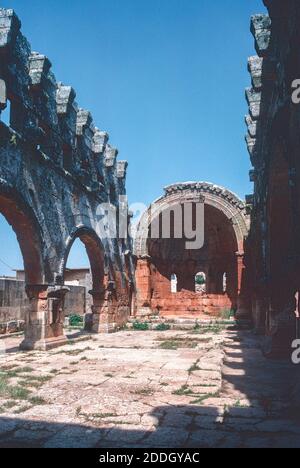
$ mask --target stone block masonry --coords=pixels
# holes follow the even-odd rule
[[[8,329],[7,324],[11,322],[16,322],[18,321],[25,322],[29,304],[29,300],[26,293],[25,281],[16,280],[12,278],[0,278],[0,326],[3,325],[2,329]],[[64,309],[65,315],[77,315],[84,316],[86,312],[86,291],[84,287],[78,286],[68,286],[70,291],[65,298]]]
[[[300,229],[300,206],[299,202],[300,172],[300,162],[299,158],[300,144],[299,134],[300,111],[299,104],[293,102],[294,81],[300,79],[300,62],[299,58],[300,36],[300,6],[298,0],[264,0],[265,5],[268,9],[268,15],[256,14],[251,19],[251,31],[254,37],[257,56],[250,57],[248,61],[249,71],[251,75],[251,87],[247,89],[246,94],[249,106],[249,114],[246,118],[248,130],[246,139],[253,168],[250,173],[250,178],[254,185],[254,195],[249,198],[251,206],[251,226],[248,242],[248,251],[246,257],[246,267],[251,277],[251,291],[252,313],[257,330],[267,336],[265,351],[270,357],[290,356],[292,341],[299,336],[298,320],[300,307],[299,297],[300,259],[299,241]]]
[[[165,189],[165,195],[154,202],[141,220],[134,243],[134,252],[137,258],[136,275],[136,290],[137,316],[144,317],[158,314],[163,317],[188,317],[196,319],[219,317],[233,310],[239,318],[249,313],[249,286],[244,264],[244,249],[249,227],[249,218],[245,204],[232,193],[222,187],[206,182],[189,182],[171,185]],[[194,207],[200,203],[204,203],[204,247],[189,250],[186,246],[186,239],[174,235],[175,227],[184,222],[184,205],[189,204]],[[162,217],[162,213],[169,214],[177,212],[177,221],[169,215],[167,227],[172,234],[169,239],[161,235],[153,238],[150,230]],[[196,278],[198,274],[205,279],[205,286],[199,289],[196,284]],[[196,220],[192,218],[193,224],[196,225]]]
[[[91,113],[77,106],[74,88],[57,81],[51,69],[51,63],[47,57],[31,50],[30,44],[21,32],[21,22],[13,10],[0,8],[0,108],[2,112],[0,127],[0,212],[16,232],[24,262],[27,297],[25,339],[21,346],[24,349],[47,349],[65,342],[63,331],[63,304],[69,288],[64,285],[64,274],[69,252],[77,237],[84,243],[89,257],[93,281],[91,295],[93,299],[92,316],[89,326],[93,332],[113,331],[125,322],[130,311],[129,300],[134,283],[130,239],[109,238],[106,233],[110,227],[104,221],[102,230],[97,229],[99,220],[107,216],[102,204],[111,204],[118,210],[120,196],[126,194],[125,186],[127,165],[125,161],[117,161],[118,150],[109,145],[109,135],[95,127]]]

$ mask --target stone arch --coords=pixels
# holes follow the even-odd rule
[[[247,213],[245,204],[233,193],[219,186],[204,182],[189,182],[169,186],[165,190],[165,195],[154,202],[141,219],[134,242],[134,252],[137,258],[137,272],[136,277],[138,293],[137,309],[145,313],[154,309],[167,310],[166,314],[172,314],[176,315],[188,308],[188,314],[194,315],[208,312],[217,315],[223,309],[232,308],[241,312],[242,297],[241,288],[244,270],[244,244],[249,228],[249,217]],[[175,221],[170,220],[172,235],[165,239],[160,227],[159,236],[150,238],[150,226],[157,225],[162,212],[178,212],[178,207],[188,203],[194,207],[200,203],[204,205],[205,221],[205,241],[203,246],[195,251],[190,251],[183,245],[182,238],[178,238]],[[167,293],[170,289],[170,276],[175,270],[178,277],[178,281],[180,293],[175,300],[182,298],[180,307],[171,300]],[[195,293],[195,275],[200,271],[206,273],[206,294],[200,295]],[[229,289],[224,294],[222,282],[224,271],[228,272]],[[179,225],[182,221],[185,215],[182,209],[183,217],[176,220]]]
[[[64,281],[64,273],[66,266],[68,257],[75,240],[80,239],[86,249],[90,264],[92,279],[92,290],[88,292],[93,297],[92,314],[86,314],[85,321],[85,327],[88,331],[99,332],[106,332],[110,331],[110,327],[114,328],[114,316],[112,312],[115,310],[116,294],[115,283],[106,270],[110,270],[108,265],[106,269],[105,258],[105,253],[103,244],[100,238],[92,228],[84,226],[78,226],[72,232],[66,242],[66,246],[61,263],[58,277],[59,281]]]
[[[29,43],[22,33],[20,20],[12,9],[1,9],[1,53],[0,114],[11,102],[9,119],[0,119],[0,184],[3,178],[11,188],[9,196],[1,190],[2,210],[17,233],[24,257],[30,303],[29,319],[26,324],[26,339],[22,349],[45,349],[65,343],[63,332],[63,303],[67,289],[63,283],[63,274],[68,251],[74,238],[81,237],[87,248],[95,281],[93,290],[95,314],[100,311],[108,316],[113,302],[113,318],[109,317],[107,331],[112,331],[125,324],[129,316],[128,290],[134,283],[134,263],[129,261],[126,269],[123,251],[131,251],[131,239],[124,239],[122,247],[119,233],[109,235],[111,226],[105,209],[112,201],[116,214],[121,204],[121,197],[126,195],[126,175],[127,161],[117,161],[118,150],[110,144],[108,133],[97,128],[90,112],[77,104],[75,90],[57,80],[51,68],[51,62],[45,55],[32,51]],[[98,238],[90,231],[100,224],[103,219],[103,232]],[[17,199],[17,191],[22,195],[25,207]],[[104,274],[104,251],[107,262],[107,275]],[[14,218],[9,216],[14,211]]]
[[[47,282],[51,276],[51,272],[47,259],[43,256],[44,248],[42,230],[34,212],[27,201],[19,194],[17,190],[9,185],[2,179],[0,179],[0,212],[12,227],[15,233],[19,244],[23,259],[25,275],[26,291],[29,301],[28,307],[26,308],[25,319],[26,323],[24,339],[19,347],[24,350],[33,349],[46,349],[45,344],[45,331],[48,327],[45,318],[48,305],[48,286]],[[56,323],[50,333],[52,340],[57,329]],[[59,342],[63,343],[63,339]]]
[[[93,229],[85,226],[77,226],[72,232],[66,241],[66,245],[60,265],[59,274],[59,279],[64,280],[64,274],[69,254],[74,243],[78,239],[80,239],[84,245],[86,249],[90,264],[93,282],[93,290],[98,291],[102,290],[105,273],[105,258],[103,245],[99,237]]]
[[[142,217],[138,228],[134,243],[134,254],[139,257],[148,255],[147,243],[149,226],[157,216],[158,213],[164,210],[164,208],[171,207],[187,201],[191,203],[198,202],[202,198],[205,204],[214,207],[222,212],[228,219],[232,221],[233,228],[235,232],[239,251],[244,252],[244,240],[248,233],[250,220],[246,213],[246,206],[236,195],[224,188],[210,183],[203,182],[193,183],[185,183],[172,185],[165,188],[165,195],[155,201]]]
[[[34,284],[42,284],[45,279],[45,266],[43,260],[43,245],[41,229],[37,219],[33,211],[29,205],[14,188],[10,187],[4,180],[0,180],[0,212],[11,226],[16,235],[23,258],[25,274],[25,280],[27,285]]]

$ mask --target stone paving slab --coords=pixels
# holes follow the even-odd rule
[[[0,376],[6,384],[18,390],[17,396],[10,390],[10,396],[0,395],[0,447],[6,447],[172,447],[270,447],[299,447],[300,425],[298,420],[290,419],[287,412],[289,399],[287,382],[292,382],[295,369],[290,363],[267,361],[260,352],[259,339],[249,331],[224,330],[217,333],[196,334],[192,331],[169,331],[165,332],[120,332],[113,335],[95,335],[91,339],[45,353],[40,352],[18,353],[17,348],[20,338],[10,337],[5,341],[7,352],[0,359]],[[203,343],[190,348],[189,343],[196,339]],[[168,342],[174,348],[168,350]]]

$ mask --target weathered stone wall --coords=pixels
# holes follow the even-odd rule
[[[18,320],[22,320],[25,321],[29,304],[29,300],[25,288],[25,282],[6,278],[4,279],[0,279],[0,323]],[[75,314],[83,316],[85,314],[86,308],[85,300],[86,292],[85,288],[80,286],[69,286],[70,291],[65,298],[65,315]]]
[[[113,205],[117,211],[120,207],[119,196],[125,195],[125,185],[127,162],[117,160],[118,151],[108,143],[108,134],[94,126],[91,113],[77,106],[75,90],[58,82],[52,72],[50,60],[43,55],[32,51],[28,42],[20,31],[21,23],[13,10],[0,9],[0,109],[5,109],[10,101],[10,127],[0,121],[0,211],[15,230],[24,259],[27,292],[30,302],[27,317],[27,332],[23,348],[54,346],[63,342],[61,305],[67,290],[64,286],[64,272],[69,252],[75,239],[80,238],[87,248],[93,279],[93,318],[89,325],[95,331],[112,331],[124,322],[125,315],[130,313],[129,294],[133,284],[133,270],[130,240],[123,240],[110,235],[111,226],[107,218],[105,204]]]
[[[162,316],[199,317],[207,316],[216,317],[229,310],[234,310],[241,316],[249,313],[248,288],[243,260],[244,252],[244,244],[248,233],[249,221],[245,204],[229,191],[221,187],[209,183],[197,182],[177,184],[165,188],[165,195],[155,202],[141,220],[135,240],[134,251],[137,258],[136,273],[136,313],[139,317],[158,313]],[[157,222],[161,212],[180,208],[188,204],[200,204],[204,204],[204,245],[200,249],[188,250],[184,238],[151,238],[150,231],[151,225]],[[200,294],[196,292],[195,277],[201,271],[205,272],[207,280],[206,293]],[[177,278],[177,292],[172,294],[171,279],[175,273]],[[227,275],[226,293],[223,289],[224,274]],[[170,218],[170,232],[175,228]]]
[[[93,279],[90,270],[87,268],[81,268],[79,269],[66,269],[64,277],[65,279],[65,284],[70,290],[68,294],[66,295],[64,309],[65,315],[69,315],[73,310],[75,314],[82,315],[86,313],[91,314],[92,313],[93,299],[89,293],[93,288]],[[16,279],[25,282],[25,270],[16,270]],[[80,288],[78,289],[80,286],[86,289],[84,291]],[[84,301],[85,299],[85,305],[83,301]],[[25,285],[24,288],[25,291]]]
[[[81,286],[67,286],[70,290],[65,298],[64,306],[64,310],[65,316],[73,315],[77,315],[84,316],[86,312],[86,289]]]
[[[28,307],[29,301],[25,291],[25,282],[8,279],[0,279],[0,323],[2,323],[14,320],[25,320],[26,311]]]
[[[300,78],[300,5],[298,0],[264,0],[270,15],[254,15],[251,20],[251,30],[254,36],[257,55],[249,58],[249,69],[252,80],[252,87],[246,90],[246,94],[249,105],[249,114],[246,119],[248,129],[247,142],[253,169],[249,175],[254,184],[254,195],[251,200],[252,206],[252,217],[247,256],[247,267],[252,279],[252,310],[257,329],[268,334],[268,351],[272,355],[290,354],[291,342],[296,336],[296,319],[295,312],[299,307],[298,302],[300,282],[300,161],[299,157],[300,145],[300,105],[292,101],[292,94],[295,90],[293,83]]]
[[[75,270],[77,269],[72,270],[68,269],[65,275],[65,282],[69,288],[72,281],[77,282],[77,286],[81,286],[85,288],[85,313],[90,314],[92,313],[93,300],[92,297],[89,293],[93,288],[93,279],[91,274],[89,270]],[[70,310],[70,308],[66,303],[65,310]],[[66,297],[67,302],[69,297]]]

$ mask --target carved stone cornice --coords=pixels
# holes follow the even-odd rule
[[[184,197],[186,192],[193,192],[199,196],[199,201],[205,202],[205,195],[206,193],[220,197],[229,202],[240,210],[244,210],[245,208],[243,201],[238,198],[235,194],[224,188],[220,186],[207,182],[188,182],[182,183],[173,184],[164,188],[165,194],[166,196],[171,195],[177,193],[181,193]]]

